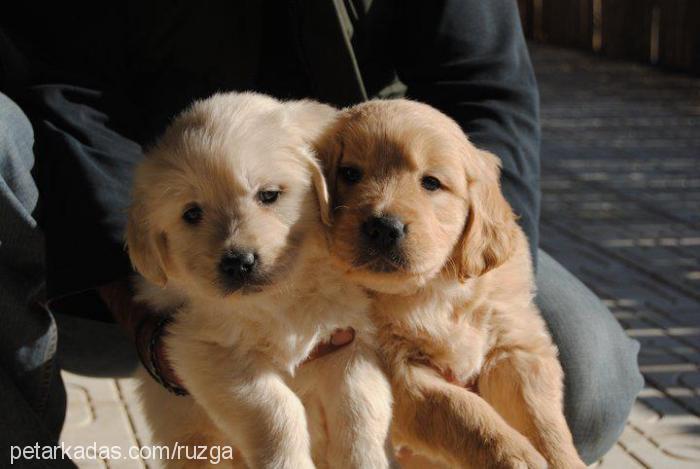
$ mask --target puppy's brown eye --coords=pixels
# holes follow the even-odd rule
[[[340,167],[338,173],[341,179],[348,184],[355,184],[361,180],[362,176],[362,171],[358,168],[350,166],[343,166],[345,167]]]
[[[270,190],[265,191],[259,191],[257,196],[260,202],[266,205],[272,204],[278,200],[281,191]]]
[[[442,186],[439,180],[432,176],[424,176],[421,180],[421,184],[423,188],[429,191],[435,191],[441,188]]]
[[[189,224],[194,225],[198,224],[201,220],[203,216],[203,211],[201,207],[195,204],[188,207],[183,213],[182,217],[185,222]]]

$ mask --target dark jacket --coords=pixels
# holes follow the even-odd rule
[[[97,286],[128,274],[131,269],[122,243],[132,170],[146,147],[161,132],[171,117],[194,99],[208,96],[216,91],[253,89],[283,98],[311,97],[343,107],[370,97],[405,96],[432,104],[458,121],[474,143],[497,154],[503,161],[503,188],[536,252],[539,203],[539,153],[538,92],[520,25],[515,0],[342,0],[246,1],[214,0],[202,2],[152,0],[121,2],[92,2],[78,7],[62,1],[43,4],[38,14],[32,1],[12,11],[0,6],[0,89],[21,104],[35,126],[37,163],[36,176],[41,196],[38,218],[47,238],[47,282],[50,298]]]

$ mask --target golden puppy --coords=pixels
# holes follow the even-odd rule
[[[373,312],[382,353],[387,362],[394,391],[394,441],[453,466],[474,467],[582,467],[562,410],[562,372],[555,348],[533,300],[534,288],[532,268],[526,239],[499,188],[499,159],[472,146],[456,122],[425,104],[403,100],[369,102],[346,110],[318,144],[319,154],[325,165],[332,196],[331,252],[337,264],[352,281],[374,292]]]
[[[140,286],[140,299],[159,309],[178,310],[165,338],[165,349],[191,397],[174,397],[148,377],[142,382],[145,409],[156,440],[171,446],[233,445],[243,456],[231,462],[242,466],[293,469],[319,467],[380,468],[390,464],[385,449],[391,415],[391,388],[379,366],[372,342],[373,330],[367,313],[369,301],[361,289],[343,280],[330,263],[321,219],[327,219],[327,188],[309,145],[336,113],[331,107],[308,101],[283,103],[262,95],[230,93],[198,102],[177,118],[137,170],[126,239],[133,264],[146,280]],[[298,368],[315,346],[337,328],[355,327],[357,340],[344,349]],[[169,462],[191,467],[195,462],[181,455],[180,461]]]

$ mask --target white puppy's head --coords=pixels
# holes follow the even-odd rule
[[[127,244],[133,265],[148,280],[163,287],[170,280],[200,294],[228,295],[237,292],[257,291],[288,267],[306,232],[328,218],[328,194],[320,169],[310,149],[313,142],[335,115],[334,108],[311,101],[281,102],[269,97],[250,93],[217,95],[196,103],[177,117],[137,170],[127,228]]]

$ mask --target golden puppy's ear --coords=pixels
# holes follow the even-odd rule
[[[148,208],[146,203],[138,196],[137,201],[133,202],[129,210],[126,234],[126,243],[132,264],[137,271],[152,283],[164,287],[168,280],[165,268],[165,262],[167,258],[167,239],[165,233],[155,231],[148,213],[152,213]]]
[[[308,155],[308,166],[311,173],[312,183],[314,187],[318,201],[320,214],[322,222],[327,226],[331,226],[330,209],[330,198],[328,189],[323,172],[318,162],[312,155]]]
[[[287,103],[288,109],[293,125],[298,128],[304,140],[312,149],[312,153],[316,153],[318,148],[317,143],[325,135],[328,128],[336,118],[338,111],[331,106],[311,100],[301,100]],[[322,222],[327,225],[331,225],[330,201],[328,185],[322,169],[314,156],[309,155],[308,162],[312,177],[312,181],[317,195]]]
[[[336,190],[338,166],[342,158],[343,145],[339,135],[340,122],[336,122],[335,124],[327,128],[325,133],[319,138],[314,146],[314,150],[321,165],[329,193],[329,219],[331,223],[333,218],[334,200],[333,200]]]
[[[482,275],[506,261],[513,253],[517,231],[516,217],[501,191],[499,182],[500,172],[500,160],[494,155],[486,151],[476,150],[482,164],[474,181],[469,183],[470,199],[469,214],[464,233],[458,249],[458,255],[460,259],[458,276],[461,281]]]

